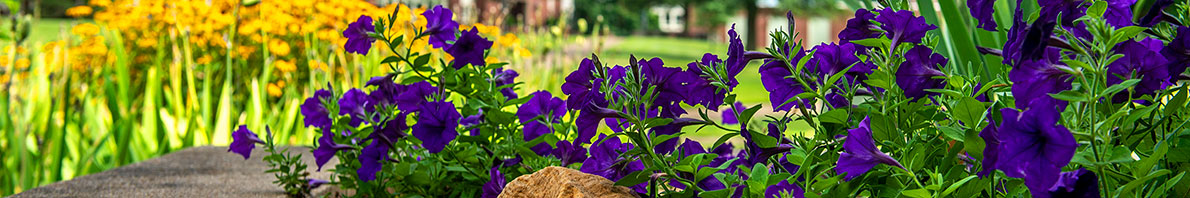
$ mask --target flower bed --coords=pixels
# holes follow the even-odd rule
[[[301,104],[305,125],[320,129],[314,166],[335,176],[327,182],[352,191],[354,196],[499,197],[508,180],[550,166],[562,166],[610,179],[644,197],[949,197],[997,197],[1001,196],[1070,197],[1185,195],[1187,159],[1173,153],[1190,147],[1186,140],[1188,86],[1184,83],[1190,43],[1190,28],[1183,27],[1185,16],[1164,14],[1164,10],[1187,10],[1187,3],[1156,1],[1149,13],[1131,13],[1134,3],[1099,1],[1039,1],[1039,7],[1021,6],[1012,15],[1012,27],[997,29],[983,1],[970,2],[981,28],[1008,34],[1003,46],[977,46],[982,53],[1001,58],[1012,69],[1004,73],[979,72],[938,52],[937,27],[900,4],[883,4],[883,9],[859,10],[835,43],[805,46],[796,40],[791,23],[786,31],[771,32],[772,44],[765,52],[747,51],[732,26],[725,54],[708,53],[691,63],[666,65],[661,59],[631,57],[628,65],[604,65],[596,55],[582,61],[561,86],[565,100],[545,91],[516,95],[516,73],[487,58],[492,42],[473,29],[458,31],[450,10],[438,6],[425,11],[425,28],[413,26],[411,35],[389,35],[385,29],[412,25],[394,19],[362,16],[343,31],[348,51],[366,55],[374,41],[384,42],[393,55],[380,62],[396,72],[371,78],[363,88],[325,87]],[[738,75],[754,60],[760,61],[759,71],[770,100],[765,104],[737,104],[736,88]],[[232,150],[246,157],[256,144],[275,147],[270,134],[261,139],[245,125],[235,132]],[[276,181],[290,192],[300,194],[304,180],[283,168]],[[684,138],[707,127],[728,131],[713,142],[700,142]],[[412,52],[405,38],[422,39],[445,54]],[[269,160],[279,167],[302,166],[283,156]],[[808,132],[796,133],[788,127],[795,122],[806,123]],[[767,104],[777,114],[756,115]],[[332,158],[346,163],[330,166],[323,163]],[[733,138],[743,139],[743,145],[724,143]],[[721,121],[707,114],[723,114]],[[597,132],[605,127],[613,133]]]

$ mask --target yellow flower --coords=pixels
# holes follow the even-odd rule
[[[110,5],[112,3],[111,0],[90,0],[89,3],[91,5],[99,7],[106,7]]]
[[[154,47],[156,46],[158,42],[156,38],[141,38],[136,41],[136,45],[142,48],[149,48]]]
[[[17,69],[24,69],[28,67],[30,63],[29,59],[25,58],[20,58],[16,60],[15,65]]]
[[[328,65],[319,61],[309,60],[307,66],[312,70],[316,69],[325,71],[329,69]]]
[[[283,73],[288,73],[296,70],[296,66],[293,62],[284,60],[278,60],[274,62],[274,67]]]
[[[92,23],[83,23],[75,26],[71,29],[71,33],[81,36],[90,36],[98,34],[99,30],[98,26]]]
[[[517,48],[517,54],[523,57],[527,58],[532,56],[532,52],[525,48]]]
[[[208,64],[213,61],[213,57],[212,56],[208,54],[204,54],[203,56],[199,57],[196,61],[197,64]]]
[[[272,40],[269,44],[269,51],[275,55],[278,56],[285,56],[289,55],[290,51],[290,46],[285,42],[279,39],[272,39]]]
[[[498,63],[501,62],[497,58],[493,56],[488,56],[490,57],[485,58],[485,63],[490,64],[494,63]]]
[[[498,38],[498,45],[501,46],[506,46],[504,47],[512,46],[521,42],[519,38],[514,34],[510,33],[508,33]]]
[[[79,18],[91,15],[93,11],[93,9],[89,6],[84,6],[77,6],[69,8],[66,11],[66,15],[69,16]]]
[[[269,83],[266,88],[268,95],[275,97],[279,97],[282,93],[281,86],[278,85],[274,83]]]

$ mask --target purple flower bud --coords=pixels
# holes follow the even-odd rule
[[[492,46],[493,42],[486,39],[478,35],[478,29],[473,27],[472,29],[462,32],[462,34],[456,42],[445,50],[454,58],[453,64],[451,66],[456,69],[460,69],[468,64],[475,66],[481,66],[486,65],[484,56],[484,52]]]

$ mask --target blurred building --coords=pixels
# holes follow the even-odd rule
[[[653,6],[649,13],[656,17],[658,31],[664,35],[708,38],[723,41],[727,40],[726,31],[734,24],[742,39],[748,41],[747,37],[758,37],[754,46],[765,47],[769,44],[768,32],[779,29],[784,30],[790,22],[785,15],[787,11],[779,6],[779,0],[757,0],[757,10],[756,29],[747,26],[747,10],[740,9],[728,19],[727,23],[712,25],[699,25],[700,13],[698,13],[697,4],[685,5],[661,5]],[[815,45],[820,43],[837,41],[837,34],[846,26],[846,20],[850,18],[853,12],[848,11],[825,15],[794,14],[795,29],[798,33],[798,39],[802,39],[805,45]]]
[[[466,22],[478,22],[491,25],[504,25],[511,22],[519,25],[538,26],[544,25],[553,20],[558,19],[567,14],[572,12],[574,8],[574,0],[447,0],[445,5],[449,5],[452,10],[455,10],[461,21]]]

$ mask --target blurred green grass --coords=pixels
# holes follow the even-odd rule
[[[26,42],[33,44],[37,44],[36,47],[40,47],[40,44],[44,44],[48,42],[60,39],[61,31],[68,31],[72,24],[76,22],[81,23],[86,22],[90,22],[90,20],[81,20],[61,18],[42,18],[32,23],[32,29]]]

